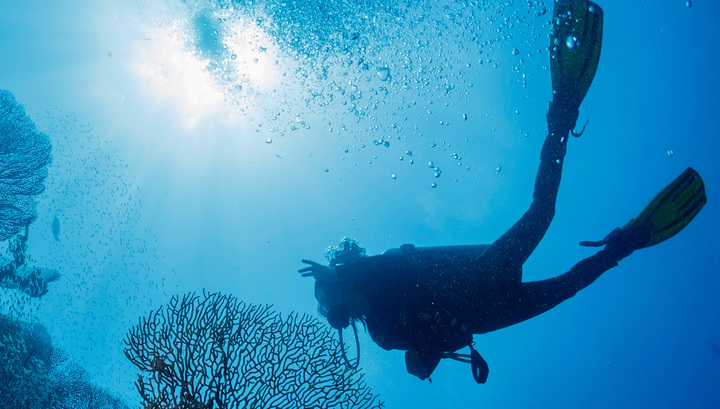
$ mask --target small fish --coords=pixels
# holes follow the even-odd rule
[[[60,224],[59,220],[57,216],[55,216],[52,222],[51,229],[52,227],[52,233],[54,237],[55,240],[59,242]]]

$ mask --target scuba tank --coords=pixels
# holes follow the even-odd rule
[[[418,257],[428,261],[450,260],[454,263],[460,263],[475,262],[489,246],[485,244],[479,245],[465,245],[416,247],[414,244],[404,244],[397,248],[389,249],[382,253],[384,255],[410,255],[414,257]]]

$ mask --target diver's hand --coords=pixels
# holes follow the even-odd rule
[[[316,262],[309,260],[303,259],[302,262],[309,265],[309,266],[298,270],[303,277],[313,277],[317,280],[334,283],[339,281],[338,272],[333,268],[328,266],[322,265]]]

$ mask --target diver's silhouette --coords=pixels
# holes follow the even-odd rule
[[[616,229],[601,242],[582,242],[583,246],[606,246],[596,254],[581,261],[564,274],[546,280],[531,282],[522,282],[522,266],[544,236],[553,218],[567,142],[576,124],[579,106],[587,91],[595,73],[600,54],[603,12],[599,6],[587,0],[563,0],[555,3],[551,49],[553,96],[547,114],[548,134],[543,145],[530,208],[511,228],[491,245],[419,248],[409,244],[369,258],[355,242],[346,240],[334,253],[329,266],[303,259],[308,266],[298,271],[316,279],[315,293],[321,313],[326,316],[331,326],[340,330],[357,320],[364,322],[371,337],[381,348],[405,350],[407,370],[421,379],[427,379],[444,356],[472,362],[475,381],[485,382],[488,374],[487,364],[473,348],[472,335],[485,333],[516,324],[545,312],[574,295],[635,250],[659,243],[681,230],[697,213],[706,201],[702,180],[694,170],[688,169],[666,188],[635,218],[621,229]],[[472,349],[469,356],[453,353],[467,345]]]
[[[53,237],[54,237],[55,241],[59,242],[60,241],[59,237],[60,233],[60,222],[56,214],[51,224],[51,228]]]

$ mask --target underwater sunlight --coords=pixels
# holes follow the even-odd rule
[[[711,0],[362,0],[0,0],[0,409],[251,408],[541,408],[720,408],[720,277],[718,273],[720,157],[720,2]]]
[[[187,127],[191,129],[213,121],[232,122],[233,118],[247,118],[257,112],[253,108],[260,103],[266,92],[273,91],[281,75],[277,51],[268,35],[255,25],[239,20],[230,25],[225,25],[222,35],[214,29],[207,39],[207,23],[177,20],[166,26],[155,27],[148,31],[144,40],[138,48],[133,66],[137,75],[141,81],[140,85],[159,104],[165,104],[173,107],[179,120]]]

